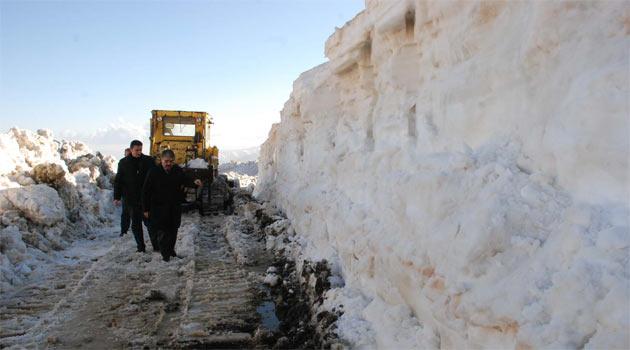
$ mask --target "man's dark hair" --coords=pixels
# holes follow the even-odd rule
[[[169,149],[166,149],[161,152],[161,157],[163,158],[165,157],[175,159],[175,155],[173,151]]]
[[[141,146],[143,145],[141,141],[137,140],[132,140],[130,144],[130,148],[133,148],[135,146]]]

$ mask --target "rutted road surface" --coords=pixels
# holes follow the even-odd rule
[[[83,262],[71,267],[59,266],[47,280],[50,285],[43,289],[29,288],[2,297],[0,307],[2,313],[0,346],[4,347],[69,348],[88,347],[92,349],[151,347],[256,347],[252,334],[261,326],[260,316],[256,310],[261,303],[260,283],[254,272],[257,267],[245,267],[237,263],[235,255],[220,230],[225,216],[200,217],[196,214],[184,215],[176,250],[181,257],[164,263],[158,253],[136,253],[132,236],[128,235],[121,239],[110,229],[112,247],[91,264]],[[17,315],[28,321],[19,322]],[[263,264],[269,259],[259,259]]]

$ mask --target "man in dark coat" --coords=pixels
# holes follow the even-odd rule
[[[121,237],[127,233],[130,227],[131,223],[131,218],[128,211],[124,200],[122,201],[121,220],[120,219],[121,227],[121,231],[120,235]],[[130,148],[126,148],[124,151],[124,156],[123,158],[128,156],[132,153]]]
[[[182,212],[181,205],[184,198],[183,187],[192,185],[191,181],[186,178],[181,167],[174,163],[175,159],[174,151],[166,150],[161,153],[160,165],[152,169],[149,173],[144,184],[142,194],[142,199],[144,211],[144,217],[149,219],[151,227],[151,231],[157,235],[159,247],[164,261],[168,261],[172,257],[177,257],[174,249],[177,238],[177,232],[181,222],[181,216]],[[202,184],[200,180],[195,180],[194,184],[198,186]]]
[[[119,206],[121,198],[123,198],[125,207],[131,218],[131,227],[137,246],[137,252],[145,252],[145,246],[142,226],[143,220],[141,196],[143,183],[149,171],[156,166],[154,158],[142,154],[142,142],[135,140],[130,144],[131,154],[119,161],[117,173],[115,180],[114,193],[114,204]],[[145,221],[154,251],[158,250],[157,241],[152,233],[147,221]]]

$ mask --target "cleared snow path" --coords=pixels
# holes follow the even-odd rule
[[[193,282],[188,286],[187,295],[186,310],[181,327],[181,331],[178,342],[196,346],[246,346],[250,341],[250,333],[255,330],[258,318],[256,311],[254,287],[246,272],[237,265],[234,253],[229,247],[224,235],[219,231],[223,218],[212,217],[205,220],[201,225],[199,236],[199,242],[196,246],[196,256],[192,277],[187,280]]]
[[[20,344],[23,335],[33,334],[35,330],[48,323],[53,315],[72,297],[90,274],[101,263],[98,259],[112,250],[112,236],[118,238],[114,228],[104,230],[98,235],[89,236],[88,239],[75,242],[72,246],[62,252],[63,258],[55,260],[55,265],[39,269],[37,274],[32,276],[27,284],[10,292],[3,291],[0,295],[0,348],[12,344]]]
[[[29,286],[11,295],[2,295],[0,307],[2,312],[2,336],[0,346],[66,348],[118,348],[135,347],[254,346],[251,336],[259,326],[260,320],[256,307],[261,303],[254,276],[237,263],[236,257],[220,229],[224,221],[225,216],[203,217],[193,214],[184,216],[176,249],[181,258],[165,263],[157,253],[136,253],[131,234],[119,239],[114,228],[109,229],[100,242],[82,243],[87,246],[69,249],[66,253],[90,251],[92,255],[83,255],[78,262],[51,267],[50,274],[44,282]]]

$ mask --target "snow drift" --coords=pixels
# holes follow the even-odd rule
[[[257,197],[272,201],[285,212],[302,243],[304,256],[336,263],[347,285],[329,291],[327,305],[346,305],[337,326],[340,336],[354,346],[389,348],[630,348],[630,315],[629,130],[629,4],[622,2],[444,2],[367,0],[366,9],[331,36],[325,45],[328,62],[300,75],[283,110],[280,123],[274,125],[261,149]]]
[[[19,284],[34,271],[45,267],[47,259],[51,259],[55,251],[67,246],[70,241],[93,232],[97,228],[112,222],[113,213],[112,196],[113,167],[115,160],[111,157],[103,157],[100,153],[92,154],[84,143],[54,140],[51,132],[46,130],[31,131],[13,128],[0,136],[0,287],[5,291]]]

